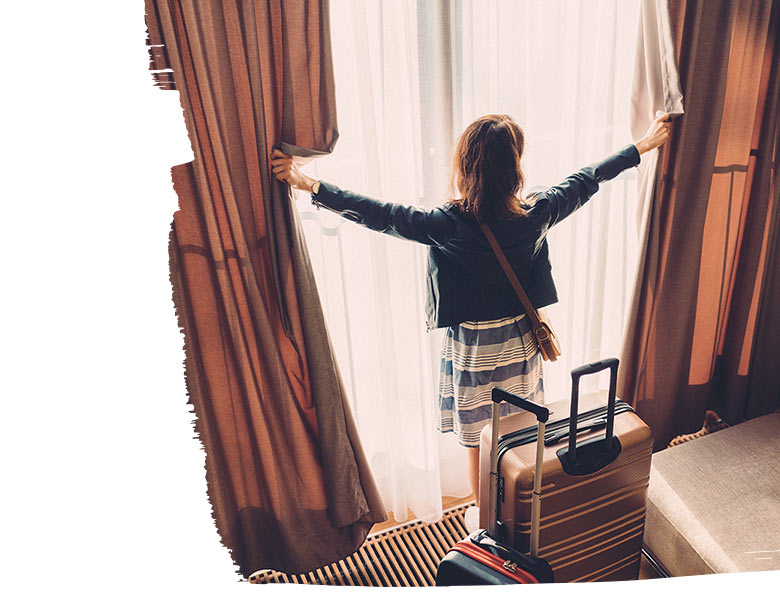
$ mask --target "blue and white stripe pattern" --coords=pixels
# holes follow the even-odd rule
[[[479,446],[480,432],[491,419],[491,391],[493,387],[500,387],[510,392],[538,403],[544,403],[542,359],[531,330],[529,319],[522,315],[488,321],[467,321],[447,329],[443,340],[439,384],[439,431],[444,432],[454,431],[462,445],[469,447]],[[501,416],[522,410],[504,402]]]

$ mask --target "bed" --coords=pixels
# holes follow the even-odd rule
[[[739,424],[664,450],[654,454],[650,478],[644,541],[645,551],[660,570],[671,576],[775,570],[780,569],[780,413],[773,413]]]

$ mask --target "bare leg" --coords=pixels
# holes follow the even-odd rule
[[[467,448],[469,476],[469,481],[475,500],[477,506],[479,506],[479,460],[480,450],[478,446],[473,448]]]

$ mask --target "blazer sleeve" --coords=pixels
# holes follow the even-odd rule
[[[534,207],[546,206],[549,210],[550,227],[564,219],[587,202],[598,190],[601,182],[613,179],[626,169],[639,164],[640,160],[639,154],[635,146],[631,144],[614,154],[598,162],[583,168],[565,179],[561,183],[546,190],[537,195]]]
[[[443,246],[455,234],[455,225],[451,217],[442,209],[425,210],[398,204],[382,202],[347,190],[343,190],[332,184],[321,180],[317,195],[312,193],[312,203],[319,207],[323,207],[339,214],[343,217],[372,230],[403,239],[430,245]]]

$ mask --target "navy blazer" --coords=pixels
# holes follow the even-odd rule
[[[428,260],[426,313],[428,329],[451,326],[466,321],[495,319],[524,314],[524,310],[475,218],[455,205],[449,203],[431,210],[383,202],[342,189],[322,180],[317,194],[312,194],[312,201],[370,229],[429,246]],[[540,308],[558,301],[557,293],[552,277],[546,236],[549,229],[581,207],[599,189],[599,183],[614,178],[624,170],[639,163],[639,153],[634,145],[629,145],[618,152],[571,175],[558,184],[537,194],[526,215],[489,224],[502,249],[534,306]]]

